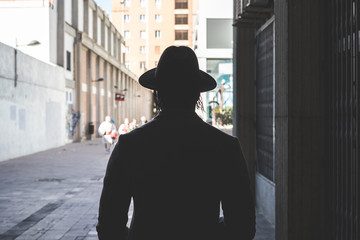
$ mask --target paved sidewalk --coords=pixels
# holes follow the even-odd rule
[[[0,163],[0,239],[15,239],[20,240],[24,239],[63,240],[92,240],[97,238],[95,227],[97,219],[98,204],[102,186],[102,182],[109,154],[105,153],[100,139],[72,144]],[[257,234],[255,240],[274,240],[274,227],[268,224],[261,214],[257,212]]]

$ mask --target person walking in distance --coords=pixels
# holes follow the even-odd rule
[[[135,117],[129,125],[129,127],[130,131],[131,131],[137,128],[138,127]]]
[[[147,121],[147,120],[145,116],[142,116],[140,119],[139,127],[140,127],[148,122]]]
[[[124,119],[124,123],[119,126],[119,131],[118,131],[120,135],[123,134],[125,134],[129,132],[130,130],[129,120],[130,119],[126,118]]]
[[[100,125],[98,129],[99,135],[102,136],[102,141],[105,147],[105,151],[106,153],[110,153],[110,149],[112,144],[114,143],[114,139],[112,139],[111,135],[113,131],[116,131],[116,129],[115,125],[111,122],[111,118],[110,116],[106,116],[105,119]]]
[[[161,112],[153,120],[127,134],[120,136],[109,160],[104,180],[100,201],[97,229],[99,239],[158,240],[185,240],[239,239],[246,240],[253,239],[255,232],[255,211],[247,167],[238,139],[222,132],[206,123],[195,114],[195,107],[201,107],[200,93],[216,88],[216,81],[209,75],[199,69],[197,58],[193,50],[187,47],[178,47],[170,46],[163,52],[156,68],[146,72],[138,78],[141,85],[154,91],[156,103]],[[126,227],[131,197],[134,201],[134,211],[129,231]],[[219,223],[220,203],[223,211],[223,222]]]

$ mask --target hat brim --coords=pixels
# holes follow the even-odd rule
[[[212,76],[205,72],[201,70],[199,70],[199,90],[200,92],[204,92],[209,91],[215,89],[217,85],[216,81]],[[155,77],[156,73],[156,68],[153,68],[142,74],[139,79],[139,82],[143,87],[154,90],[158,90],[158,88],[156,85]]]

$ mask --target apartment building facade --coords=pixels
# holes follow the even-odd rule
[[[112,1],[112,20],[117,29],[121,32],[125,40],[125,44],[124,59],[126,67],[139,76],[144,72],[149,69],[156,67],[158,61],[161,54],[165,48],[171,45],[192,47],[193,31],[193,14],[196,7],[196,1],[192,0],[123,0],[121,1]]]

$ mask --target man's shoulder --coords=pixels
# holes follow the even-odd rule
[[[131,131],[121,135],[123,139],[130,139],[138,137],[140,135],[147,134],[145,133],[150,131],[154,128],[154,124],[155,125],[153,121],[149,121],[148,123],[144,124],[141,126],[132,130]]]

